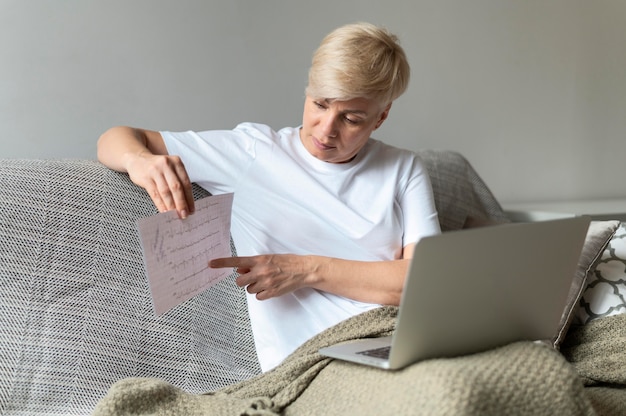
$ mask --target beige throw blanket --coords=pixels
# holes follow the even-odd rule
[[[320,347],[351,339],[391,334],[398,308],[384,307],[351,318],[311,339],[275,369],[250,380],[204,395],[188,394],[162,381],[154,379],[130,379],[119,381],[99,403],[94,413],[98,416],[130,414],[137,415],[335,415],[358,414],[395,415],[405,414],[420,415],[588,415],[608,414],[619,407],[608,407],[601,412],[594,411],[594,406],[600,406],[607,400],[588,395],[575,367],[568,363],[561,354],[544,345],[528,342],[520,342],[482,353],[458,358],[427,360],[398,371],[391,372],[328,359],[316,353]],[[597,388],[618,403],[626,398],[623,388]],[[586,352],[581,350],[575,361],[582,367],[596,367],[598,359],[586,360]],[[626,384],[623,369],[618,369],[612,377],[613,384]],[[583,368],[581,372],[589,383],[604,383],[597,377],[591,381],[589,372],[593,370]],[[589,344],[589,335],[583,328],[576,335],[583,344]],[[570,340],[567,351],[576,353],[576,340]],[[626,351],[623,347],[613,358],[624,360]],[[624,329],[624,319],[614,324]]]

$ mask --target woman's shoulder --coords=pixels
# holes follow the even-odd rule
[[[262,123],[248,122],[244,122],[237,125],[234,130],[239,131],[258,138],[265,138],[274,141],[281,137],[290,136],[297,134],[298,128],[292,127],[286,127],[276,130],[270,126]]]
[[[406,163],[422,165],[421,159],[417,153],[411,150],[395,146],[373,138],[370,138],[367,145],[367,152],[369,156],[378,160],[385,160],[392,162],[404,164]]]

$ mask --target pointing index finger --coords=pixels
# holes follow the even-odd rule
[[[214,259],[209,262],[209,267],[214,268],[225,268],[229,267],[236,268],[242,267],[246,265],[246,257],[228,257],[224,258],[220,258]]]

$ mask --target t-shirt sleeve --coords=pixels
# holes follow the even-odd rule
[[[244,171],[248,168],[255,158],[255,148],[258,137],[250,126],[241,125],[233,130],[216,130],[197,132],[192,131],[178,132],[161,131],[164,142],[170,155],[176,155],[180,157],[186,169],[191,181],[196,183],[212,193],[233,192]]]
[[[419,241],[422,237],[439,234],[441,231],[429,176],[427,171],[421,160],[417,156],[413,162],[410,176],[403,191],[399,194],[399,201],[403,214],[404,227],[403,246]]]

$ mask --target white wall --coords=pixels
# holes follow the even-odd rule
[[[52,158],[57,157],[94,158],[96,138],[108,127],[121,124],[169,130],[230,128],[241,121],[262,121],[277,128],[300,123],[304,87],[311,54],[325,33],[344,23],[366,20],[387,26],[399,35],[412,63],[413,77],[409,91],[395,103],[390,118],[375,136],[400,147],[453,149],[465,154],[502,202],[626,196],[626,139],[626,1],[618,0],[322,0],[310,1],[248,0],[0,0],[0,157]]]

